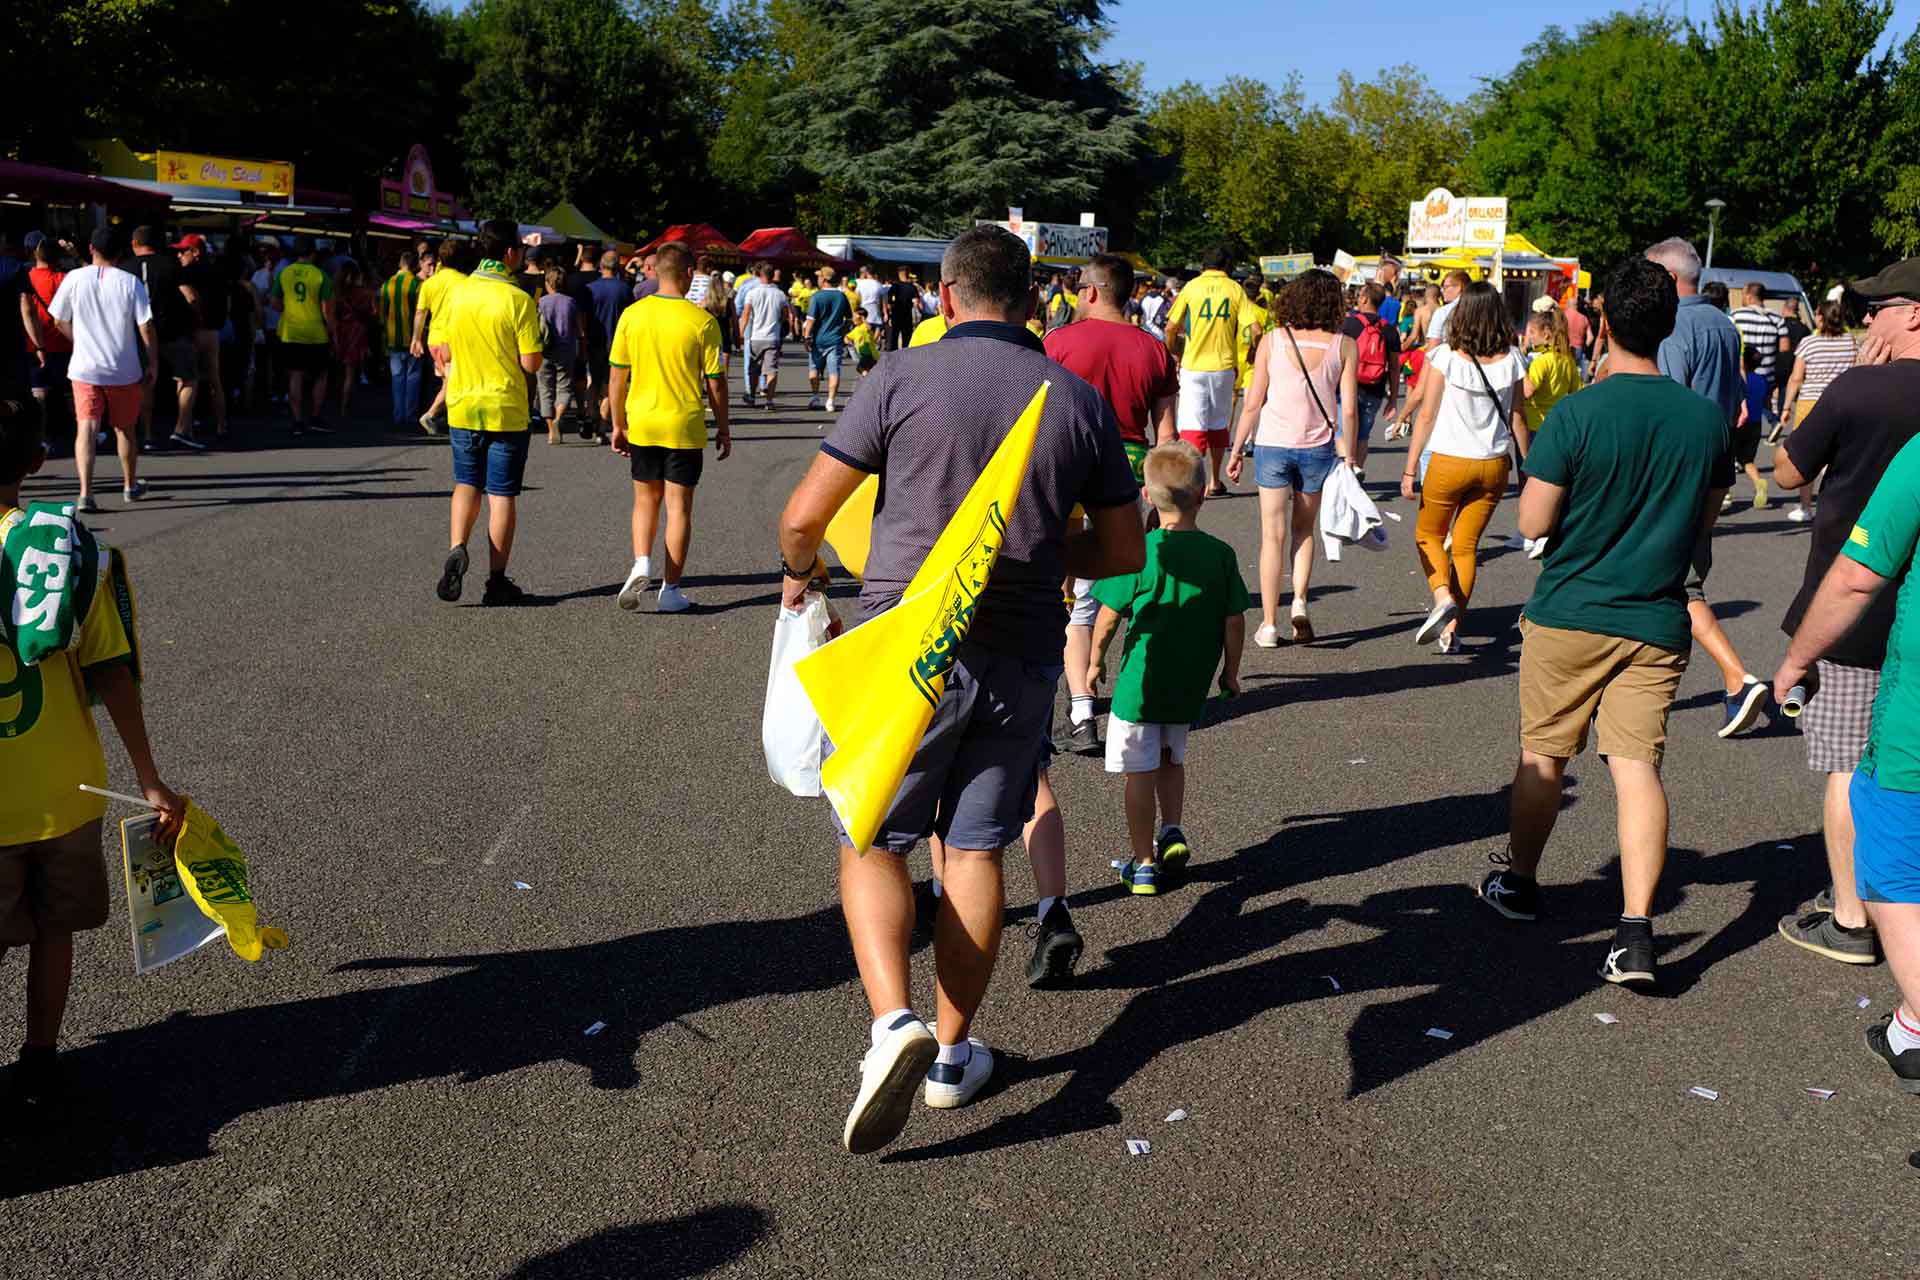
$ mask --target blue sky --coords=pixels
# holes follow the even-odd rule
[[[1162,89],[1189,79],[1212,85],[1235,73],[1279,83],[1297,69],[1310,102],[1322,103],[1332,94],[1339,71],[1348,70],[1365,80],[1383,68],[1407,62],[1420,67],[1437,90],[1451,98],[1463,98],[1479,88],[1479,77],[1503,75],[1518,63],[1522,50],[1550,20],[1571,32],[1586,20],[1636,5],[1566,3],[1550,6],[1499,0],[1478,7],[1382,0],[1355,3],[1258,0],[1118,0],[1108,14],[1114,33],[1102,56],[1143,63],[1149,89]],[[1899,40],[1920,23],[1920,0],[1896,0],[1888,34]],[[1667,4],[1669,10],[1703,19],[1711,14],[1711,0]]]

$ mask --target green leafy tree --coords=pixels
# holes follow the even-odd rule
[[[1338,222],[1331,230],[1342,245],[1359,252],[1398,246],[1405,238],[1408,205],[1436,186],[1457,187],[1469,144],[1465,111],[1436,92],[1417,68],[1405,65],[1386,70],[1364,83],[1344,71],[1326,113],[1337,135],[1323,150],[1331,164],[1338,197],[1332,210]]]
[[[1885,116],[1886,124],[1866,180],[1875,208],[1873,235],[1883,243],[1886,257],[1920,256],[1920,30],[1906,39],[1890,78]]]

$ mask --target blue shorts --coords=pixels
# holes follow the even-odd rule
[[[530,435],[527,430],[492,432],[451,427],[449,434],[453,463],[454,484],[484,489],[490,495],[512,497],[520,494],[528,453]]]
[[[1855,771],[1848,791],[1855,830],[1854,864],[1857,893],[1863,901],[1920,905],[1920,793],[1896,791],[1883,788],[1870,775]]]
[[[930,834],[955,848],[996,851],[1017,840],[1033,812],[1039,771],[1048,753],[1056,690],[1063,664],[992,652],[972,643],[963,643],[931,722],[891,808],[874,840],[874,848],[904,854]],[[847,832],[835,816],[836,834],[844,846]]]
[[[829,376],[838,377],[841,371],[843,348],[842,344],[836,343],[830,346],[810,344],[808,348],[809,373],[816,376],[824,373]]]
[[[1257,486],[1263,488],[1293,488],[1301,494],[1316,494],[1321,491],[1337,460],[1333,442],[1329,441],[1321,446],[1306,448],[1256,445],[1254,452],[1254,475]]]

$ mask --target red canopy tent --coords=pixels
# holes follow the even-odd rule
[[[751,233],[740,245],[741,252],[750,260],[765,260],[779,267],[798,269],[812,269],[829,265],[843,271],[851,271],[856,266],[853,262],[833,257],[822,251],[794,227],[760,229]]]
[[[639,248],[635,253],[644,254],[672,241],[682,242],[696,255],[705,254],[717,260],[736,264],[745,260],[742,249],[729,240],[710,224],[696,223],[672,225],[651,241]]]
[[[41,165],[0,159],[0,198],[20,200],[35,204],[100,204],[126,210],[164,210],[171,201],[167,194],[92,176]]]

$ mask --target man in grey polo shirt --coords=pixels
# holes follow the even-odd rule
[[[1050,360],[1023,322],[1036,301],[1025,244],[998,227],[979,227],[951,242],[942,261],[940,297],[950,327],[942,341],[890,355],[868,379],[790,499],[779,526],[786,606],[798,608],[809,583],[826,572],[816,556],[829,521],[869,473],[882,476],[860,604],[863,621],[892,608],[989,460],[1043,382],[1052,382],[1023,491],[1005,530],[1002,549],[925,738],[872,850],[839,849],[842,906],[874,1022],[859,1091],[842,1135],[849,1152],[876,1151],[899,1134],[923,1076],[928,1106],[955,1107],[970,1101],[992,1073],[992,1052],[968,1032],[995,963],[1004,907],[1001,854],[1032,814],[1062,663],[1064,632],[1063,579],[1132,573],[1144,563],[1144,538],[1133,477],[1111,409],[1095,389]],[[929,835],[945,843],[944,885],[935,925],[939,1042],[909,1006],[909,944],[916,908],[904,854]],[[1068,518],[1077,503],[1086,510],[1090,527],[1070,532]]]
[[[1701,261],[1689,241],[1676,237],[1652,245],[1643,256],[1665,268],[1673,279],[1679,296],[1674,330],[1660,345],[1656,361],[1662,373],[1717,404],[1731,429],[1743,420],[1745,405],[1739,334],[1729,317],[1699,293]],[[1768,686],[1748,671],[1707,603],[1703,587],[1712,567],[1711,520],[1698,536],[1691,573],[1685,585],[1693,642],[1717,663],[1724,683],[1723,722],[1717,735],[1726,739],[1751,727],[1764,709]],[[1717,516],[1725,490],[1713,494],[1713,512]]]

